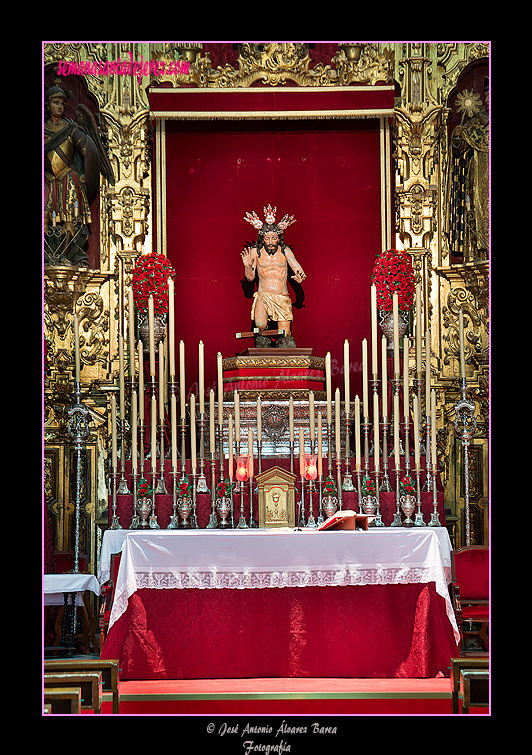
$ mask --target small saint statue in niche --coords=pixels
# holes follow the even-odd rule
[[[63,265],[89,268],[87,245],[92,220],[90,208],[98,193],[101,175],[114,185],[114,172],[101,141],[95,118],[86,105],[80,104],[75,109],[75,121],[64,116],[66,101],[73,95],[57,86],[52,86],[45,92],[44,138],[45,205],[44,210],[44,265]]]
[[[255,212],[247,213],[244,219],[260,231],[255,247],[245,249],[241,254],[245,270],[245,276],[248,281],[253,281],[258,273],[258,290],[254,295],[251,317],[259,331],[254,343],[258,347],[268,347],[272,345],[271,339],[262,333],[267,327],[269,320],[277,322],[278,329],[283,329],[286,334],[277,341],[277,346],[286,348],[296,346],[291,330],[291,323],[293,319],[292,304],[287,288],[288,265],[295,274],[291,276],[297,283],[302,283],[307,276],[284,240],[284,230],[295,221],[293,216],[285,215],[279,223],[275,222],[276,208],[264,207],[265,221],[261,221]]]

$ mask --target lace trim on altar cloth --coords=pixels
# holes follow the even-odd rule
[[[177,572],[168,571],[158,572],[135,572],[135,585],[130,583],[125,593],[115,594],[110,620],[111,625],[126,611],[129,596],[139,589],[251,589],[297,587],[329,587],[421,583],[435,582],[437,593],[445,599],[447,614],[454,630],[455,638],[459,636],[455,617],[449,597],[447,586],[440,571],[429,566],[423,567],[372,568],[351,570],[336,569],[332,570],[273,571],[262,572],[247,570],[239,572],[220,572],[216,570]]]

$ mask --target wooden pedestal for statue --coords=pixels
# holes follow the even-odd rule
[[[325,358],[312,356],[312,348],[294,348],[249,348],[234,357],[222,359],[223,369],[224,395],[225,400],[233,400],[236,389],[241,400],[255,400],[260,396],[262,400],[287,400],[291,397],[295,400],[308,400],[310,391],[314,391],[315,400],[325,400]]]

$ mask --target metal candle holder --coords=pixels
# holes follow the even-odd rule
[[[469,481],[469,448],[471,440],[476,432],[477,424],[475,417],[475,405],[468,399],[467,392],[467,384],[464,376],[460,381],[461,397],[455,405],[455,431],[462,441],[464,456],[464,487],[465,511],[466,546],[471,545],[470,518]]]
[[[157,518],[156,509],[156,470],[155,466],[152,466],[152,507],[150,516],[149,521],[149,529],[160,529]]]
[[[320,474],[318,478],[319,504],[319,512],[317,520],[317,525],[319,526],[325,521],[323,515],[323,511],[322,488],[322,475]]]
[[[350,448],[350,418],[349,409],[346,405],[345,410],[345,474],[342,489],[347,492],[351,492],[355,490],[353,485],[350,464],[350,455],[351,457]]]
[[[433,458],[432,479],[433,503],[433,509],[428,526],[433,527],[440,527],[442,526],[440,522],[438,513],[437,490],[437,473],[436,460]]]
[[[389,525],[392,527],[401,527],[402,525],[400,503],[400,465],[395,470],[396,506],[396,510],[391,524]]]
[[[200,413],[199,425],[200,427],[199,454],[199,473],[197,487],[197,492],[200,493],[210,493],[209,492],[204,471],[205,469],[204,447],[205,427],[205,413]]]
[[[250,507],[249,524],[249,528],[258,528],[258,526],[254,519],[253,514],[253,479],[250,475],[249,482],[249,503]]]
[[[120,481],[118,487],[118,493],[126,495],[130,493],[125,475],[125,419],[121,417],[120,422],[120,470]]]
[[[137,529],[139,525],[140,521],[138,516],[137,507],[137,485],[138,473],[135,469],[132,472],[133,498],[133,512],[132,519],[130,525],[130,529]]]
[[[414,526],[419,527],[425,526],[425,524],[422,513],[421,508],[421,497],[420,474],[420,470],[419,466],[416,466],[415,474],[416,476],[416,482],[417,504],[417,510],[414,521]]]
[[[81,389],[80,382],[75,381],[74,385],[75,391],[75,402],[68,411],[70,419],[67,426],[67,432],[72,440],[76,457],[76,492],[75,515],[75,536],[74,559],[74,572],[79,573],[79,552],[81,496],[82,482],[82,452],[85,442],[89,435],[89,413],[87,408],[81,400]]]
[[[381,424],[383,431],[383,477],[380,489],[381,492],[392,492],[391,483],[390,485],[388,470],[389,466],[388,461],[388,430],[389,424],[385,417]]]
[[[157,483],[156,489],[156,493],[166,495],[167,493],[167,489],[165,484],[164,471],[164,436],[165,426],[162,420],[158,427],[159,429],[159,477]]]
[[[179,520],[177,512],[177,471],[173,468],[171,473],[172,477],[172,514],[167,529],[177,529],[179,524]]]
[[[211,470],[211,512],[207,529],[218,528],[218,523],[216,509],[217,511],[217,505],[215,485],[215,456],[214,452],[211,452],[211,458],[210,462]]]
[[[239,483],[240,489],[240,516],[237,528],[242,529],[247,529],[248,526],[245,520],[244,513],[244,481],[240,479]]]

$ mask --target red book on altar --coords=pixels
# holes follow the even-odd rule
[[[343,510],[337,512],[326,520],[325,522],[318,527],[318,530],[349,530],[360,529],[367,530],[368,526],[369,515],[358,514],[351,510]]]

